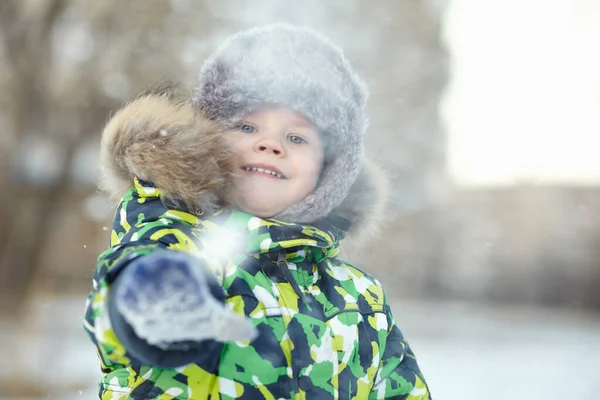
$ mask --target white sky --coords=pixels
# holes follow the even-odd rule
[[[451,80],[442,110],[449,136],[449,172],[457,183],[463,185],[504,185],[522,181],[542,183],[596,185],[600,183],[600,0],[451,0],[446,18],[446,39],[451,58]]]

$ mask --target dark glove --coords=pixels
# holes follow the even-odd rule
[[[218,300],[211,291],[219,284],[215,276],[203,265],[202,260],[189,254],[174,251],[162,250],[136,259],[122,271],[114,287],[111,296],[115,296],[116,309],[139,337],[152,345],[162,348],[168,348],[173,343],[187,341],[199,341],[210,339],[221,341],[252,340],[256,337],[257,331],[253,324],[243,316],[230,311],[222,300]]]

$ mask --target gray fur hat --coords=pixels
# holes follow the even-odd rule
[[[273,218],[289,222],[310,223],[327,216],[345,200],[363,167],[364,147],[363,140],[368,122],[364,111],[367,92],[364,84],[354,72],[340,49],[328,39],[310,29],[291,26],[286,24],[277,24],[243,31],[228,39],[205,63],[200,73],[198,86],[191,101],[204,109],[209,118],[230,123],[237,123],[248,113],[267,105],[278,105],[288,107],[302,114],[313,122],[327,143],[325,162],[318,188],[307,198],[283,211]]]

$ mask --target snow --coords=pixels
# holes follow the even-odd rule
[[[27,386],[36,386],[41,381],[39,388],[47,392],[48,398],[75,399],[92,399],[96,397],[97,381],[100,377],[100,370],[94,348],[81,327],[83,310],[85,303],[85,295],[74,297],[39,298],[28,311],[29,322],[20,327],[17,322],[0,319],[0,352],[3,360],[12,360],[0,366],[0,381],[12,380],[16,377],[31,379],[24,382]],[[13,400],[5,396],[0,391],[0,400]],[[18,396],[19,400],[27,400],[26,397]]]
[[[543,399],[576,398],[580,400],[597,399],[600,387],[600,315],[570,310],[517,307],[503,307],[466,303],[410,301],[395,299],[392,304],[396,320],[416,354],[435,398],[449,400],[525,398],[530,400]],[[39,400],[43,398],[80,399],[96,399],[96,385],[100,373],[93,346],[88,340],[80,326],[86,294],[42,299],[34,305],[31,315],[36,317],[32,323],[22,330],[4,320],[0,320],[0,352],[5,360],[11,360],[10,368],[0,367],[0,381],[10,377],[11,371],[20,366],[33,385],[41,381],[47,396],[30,400]],[[1,394],[0,400],[17,400]],[[25,396],[18,400],[29,400]]]
[[[395,317],[414,351],[435,397],[451,400],[526,398],[531,399],[559,399],[564,398],[597,399],[600,386],[600,316],[596,314],[586,314],[578,311],[531,308],[520,306],[504,307],[457,303],[401,303],[394,304]]]

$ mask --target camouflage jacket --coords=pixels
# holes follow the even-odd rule
[[[337,257],[344,231],[327,222],[308,226],[261,219],[238,211],[223,211],[207,218],[200,218],[184,211],[166,208],[160,200],[158,190],[136,180],[135,187],[124,196],[114,219],[111,236],[111,248],[100,255],[86,307],[84,327],[96,347],[103,375],[99,385],[99,396],[102,400],[115,399],[187,399],[429,399],[429,392],[414,355],[393,318],[381,285],[376,279]],[[236,312],[247,315],[259,330],[259,336],[252,343],[204,341],[196,360],[181,367],[171,369],[142,364],[122,343],[113,330],[107,306],[111,285],[118,273],[132,260],[156,250],[165,249],[197,253],[206,261],[222,285],[225,302]]]

